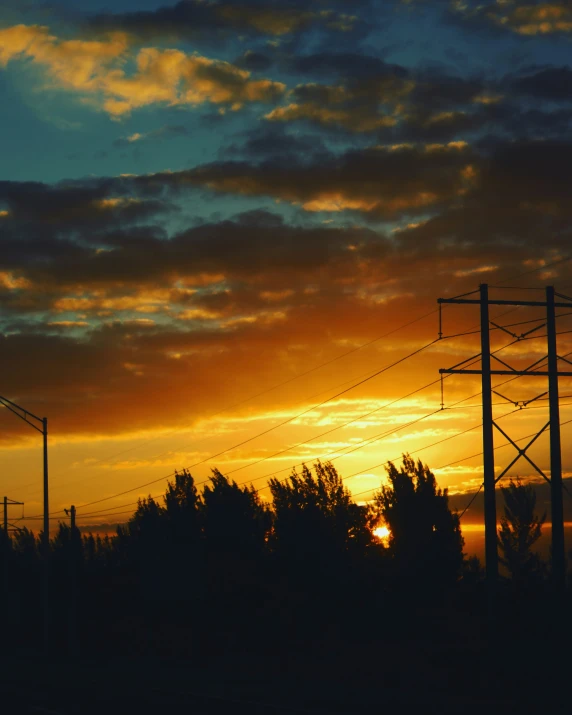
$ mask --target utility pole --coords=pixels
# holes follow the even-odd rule
[[[488,597],[489,615],[493,620],[496,609],[496,593],[498,578],[498,564],[495,486],[522,456],[551,486],[552,516],[552,548],[553,552],[552,575],[556,592],[562,595],[565,585],[564,531],[563,520],[561,451],[558,394],[558,378],[562,376],[572,377],[572,371],[558,371],[558,359],[572,364],[557,354],[555,308],[572,308],[572,298],[555,292],[554,287],[546,287],[546,301],[508,300],[490,299],[488,284],[482,284],[479,289],[479,298],[468,298],[477,291],[450,299],[438,298],[438,304],[471,304],[480,306],[481,322],[481,353],[465,360],[451,368],[440,369],[440,374],[461,374],[480,375],[482,380],[483,452],[483,476],[485,503],[485,535],[486,577]],[[548,377],[549,420],[533,437],[523,449],[497,424],[492,415],[492,392],[521,408],[547,394],[546,392],[525,402],[516,402],[492,389],[491,377],[497,375]],[[490,324],[512,336],[516,342],[526,339],[542,327],[546,328],[548,369],[540,369],[540,365],[547,357],[541,358],[523,370],[516,370],[490,350]],[[538,318],[540,324],[519,335],[491,321],[489,314],[489,305],[536,307],[546,309],[546,318]],[[551,470],[550,479],[533,461],[526,452],[547,429],[550,429],[550,448]],[[517,451],[517,455],[499,475],[495,474],[493,433],[495,428]],[[481,357],[480,370],[462,367],[472,360]],[[499,369],[491,368],[491,358],[499,365]],[[562,298],[565,302],[555,300],[555,296]]]
[[[3,526],[6,536],[8,536],[9,527],[8,518],[8,507],[18,505],[23,506],[24,504],[23,502],[19,502],[8,498],[8,497],[4,496],[3,501],[4,510],[3,511]]]
[[[76,507],[72,504],[70,509],[64,509],[66,515],[70,516],[70,532],[69,555],[68,565],[69,569],[69,596],[68,619],[68,654],[71,656],[77,654],[78,649],[77,626],[77,571],[79,556],[79,552],[77,540],[78,533],[76,526]]]
[[[76,507],[73,505],[71,505],[70,509],[64,509],[65,514],[69,516],[70,516],[70,527],[73,533],[76,527],[75,523],[76,513]]]
[[[50,646],[50,547],[49,524],[49,499],[48,476],[48,421],[46,417],[41,418],[42,427],[41,432],[43,436],[43,505],[44,509],[43,520],[44,571],[43,588],[44,620],[43,624],[44,628],[43,638],[44,644],[44,653],[47,658]]]
[[[3,569],[3,586],[4,608],[9,609],[9,572],[10,568],[9,564],[10,558],[10,541],[9,537],[10,525],[8,521],[8,507],[17,505],[24,506],[24,503],[16,501],[4,496],[3,501],[3,518],[4,540]]]

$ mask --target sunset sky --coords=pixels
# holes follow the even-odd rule
[[[479,377],[457,376],[444,380],[445,411],[428,417],[440,407],[439,371],[479,352],[479,334],[443,340],[352,389],[348,389],[438,338],[437,298],[463,294],[489,282],[492,298],[543,299],[546,284],[572,296],[572,80],[572,7],[569,0],[542,2],[450,0],[290,0],[189,0],[166,6],[155,0],[81,1],[2,0],[0,11],[0,394],[50,420],[50,502],[54,527],[64,506],[78,505],[78,525],[90,526],[125,521],[139,496],[163,494],[168,475],[187,466],[201,483],[215,466],[238,482],[264,487],[268,474],[284,479],[295,464],[331,458],[358,501],[370,498],[385,474],[383,463],[409,451],[429,465],[460,508],[482,482]],[[0,414],[0,494],[24,503],[27,518],[41,514],[41,436],[4,409]],[[532,433],[547,421],[547,401],[539,400],[501,421],[515,439]],[[532,329],[543,310],[491,307],[492,319],[517,335]],[[477,330],[478,306],[446,306],[443,310],[444,336]],[[498,355],[521,369],[545,354],[545,328],[536,340],[521,341]],[[522,378],[498,390],[515,401],[526,401],[547,390],[544,379]],[[572,308],[558,320],[560,355],[572,350]],[[564,475],[572,477],[572,423],[562,425]],[[561,378],[562,423],[572,420],[572,379]],[[544,434],[530,454],[548,472],[548,438]],[[494,350],[511,342],[511,336],[498,329],[490,333]],[[497,451],[498,472],[514,457],[512,447]],[[496,417],[515,409],[495,394]],[[521,460],[510,474],[532,477],[532,468]],[[40,520],[17,522],[39,530]],[[9,520],[22,516],[14,506]]]

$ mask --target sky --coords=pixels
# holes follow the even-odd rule
[[[375,0],[243,0],[185,0],[171,5],[152,0],[72,3],[5,0],[0,4],[0,394],[49,421],[50,503],[54,525],[72,503],[78,507],[78,524],[86,528],[126,520],[139,497],[162,494],[174,471],[188,467],[201,484],[215,467],[237,481],[264,489],[268,475],[286,478],[293,466],[331,458],[357,500],[368,500],[385,478],[384,463],[408,451],[429,465],[460,507],[482,483],[479,376],[446,377],[442,411],[439,370],[479,354],[478,305],[444,305],[440,341],[437,298],[458,296],[490,283],[491,298],[543,300],[545,285],[572,296],[572,141],[571,1]],[[0,413],[0,482],[4,495],[25,503],[23,524],[39,529],[42,504],[42,437],[6,409]],[[521,370],[547,352],[542,309],[492,306],[492,346],[506,362]],[[515,408],[546,391],[544,378],[525,377],[496,391],[493,411],[513,440],[535,433],[548,420],[546,398]],[[560,379],[564,476],[572,478],[572,379]],[[558,350],[563,357],[572,350],[570,311],[560,308]],[[547,434],[530,447],[533,461],[549,474]],[[497,473],[513,460],[515,450],[497,433]],[[543,479],[521,459],[506,475]],[[10,520],[22,519],[21,507],[10,508]],[[506,345],[536,326],[529,339]],[[476,507],[464,522],[482,518]]]

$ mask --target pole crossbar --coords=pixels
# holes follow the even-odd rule
[[[527,307],[542,307],[546,308],[547,304],[546,302],[538,301],[517,301],[493,299],[488,299],[488,305],[524,306]],[[482,300],[472,299],[449,299],[439,298],[437,303],[446,304],[467,304],[480,305]],[[572,303],[554,302],[554,308],[571,308]]]
[[[534,376],[542,376],[547,377],[550,375],[550,371],[511,370],[491,370],[490,375],[512,375],[523,376],[527,375]],[[438,371],[442,374],[464,374],[481,375],[483,371],[481,370],[446,368],[442,368]],[[558,377],[572,377],[572,371],[558,371]]]

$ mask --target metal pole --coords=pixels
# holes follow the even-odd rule
[[[566,577],[562,485],[562,472],[559,403],[558,366],[555,309],[555,294],[553,286],[546,286],[548,360],[549,413],[550,425],[551,500],[552,540],[552,576],[557,592],[564,593]]]
[[[42,418],[43,431],[43,489],[44,513],[43,518],[44,530],[43,535],[44,557],[44,575],[43,592],[44,624],[44,650],[46,655],[49,655],[50,637],[50,589],[49,578],[50,574],[49,561],[50,542],[49,537],[49,519],[48,474],[48,421],[46,417]]]
[[[4,542],[3,565],[3,585],[4,607],[6,610],[8,607],[8,561],[10,553],[8,527],[8,498],[4,495],[4,520],[3,524],[4,528]]]
[[[68,652],[71,657],[77,654],[77,576],[76,569],[78,568],[79,552],[79,545],[76,539],[76,509],[74,505],[71,505],[70,512],[70,532],[69,555],[69,568],[70,590],[68,622]]]
[[[488,284],[480,284],[480,291],[482,386],[483,453],[484,487],[485,554],[485,560],[489,621],[494,622],[496,610],[498,571],[497,531],[496,514],[493,425],[492,406],[491,364],[490,349]]]

